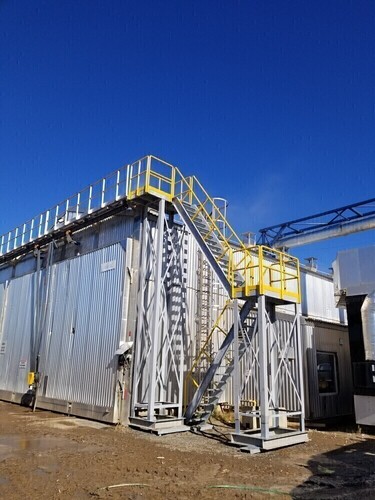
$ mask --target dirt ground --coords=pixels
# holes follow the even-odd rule
[[[199,499],[264,498],[270,497],[312,499],[375,498],[375,436],[351,432],[310,430],[308,443],[261,454],[249,455],[227,445],[228,428],[217,426],[216,431],[204,436],[189,432],[161,437],[122,427],[114,427],[44,411],[31,413],[29,409],[0,401],[0,499],[84,499],[88,498],[155,499],[195,498]]]

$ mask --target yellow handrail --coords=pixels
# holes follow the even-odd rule
[[[228,307],[231,303],[231,301],[227,300],[224,306],[211,329],[204,343],[194,361],[190,369],[187,373],[185,377],[184,386],[184,393],[185,407],[188,402],[188,397],[189,383],[193,385],[196,389],[199,385],[199,380],[194,376],[196,370],[200,365],[203,358],[206,357],[210,361],[212,361],[211,354],[208,349],[211,344],[214,333],[218,331],[222,332],[225,337],[227,333],[219,326]]]
[[[128,198],[131,199],[147,193],[162,197],[171,203],[175,197],[180,201],[196,206],[196,212],[192,219],[203,216],[208,224],[208,233],[202,238],[206,240],[213,234],[219,239],[223,247],[223,252],[215,258],[220,266],[225,260],[226,276],[231,286],[231,297],[246,297],[259,294],[268,294],[280,299],[295,302],[300,302],[300,280],[298,259],[278,250],[262,246],[247,247],[227,221],[219,208],[195,176],[184,177],[178,168],[153,156],[148,156],[137,162],[130,168]],[[153,161],[168,170],[167,174],[153,169]],[[221,229],[218,224],[218,219],[223,222],[225,230]],[[133,166],[136,171],[133,175]]]

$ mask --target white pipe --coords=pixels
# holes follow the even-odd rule
[[[375,216],[370,216],[370,217],[359,220],[343,222],[335,225],[314,230],[309,233],[300,234],[282,238],[273,243],[274,248],[290,248],[304,245],[332,238],[344,236],[358,232],[369,230],[375,228]]]
[[[366,297],[361,308],[362,328],[365,353],[365,359],[371,361],[375,361],[375,290]]]

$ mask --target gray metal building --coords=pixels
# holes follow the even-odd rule
[[[152,420],[151,410],[183,419],[185,409],[236,321],[236,309],[229,301],[225,281],[202,249],[198,236],[173,212],[160,214],[164,203],[157,205],[150,198],[151,187],[156,194],[162,193],[170,178],[164,174],[154,182],[151,177],[147,194],[142,180],[144,165],[151,157],[119,170],[61,204],[35,218],[0,239],[0,398],[18,403],[29,390],[27,373],[36,371],[35,360],[38,356],[41,376],[37,403],[39,407],[114,423],[132,421],[135,425],[147,427]],[[307,418],[322,418],[348,414],[352,411],[352,391],[346,318],[334,305],[332,277],[304,268],[301,274],[302,297],[301,346],[303,369],[305,374],[304,397]],[[294,332],[295,306],[279,300],[275,308],[274,338],[270,345],[275,369],[274,391],[278,398],[277,405],[299,415],[302,391],[298,374],[298,331]],[[236,405],[235,376],[242,382],[242,399],[260,401],[258,379],[261,364],[258,358],[259,341],[251,314],[247,314],[246,325],[240,323],[240,341],[249,335],[248,349],[236,368],[234,342],[225,353],[231,364],[221,391],[216,400]],[[219,215],[215,225],[225,224],[226,218]],[[135,202],[134,193],[143,197],[141,202]],[[258,315],[259,306],[253,305],[253,314]],[[167,169],[171,165],[160,162]]]

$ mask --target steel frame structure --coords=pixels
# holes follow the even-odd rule
[[[234,300],[234,332],[233,355],[234,362],[233,381],[233,395],[235,418],[235,430],[231,437],[232,443],[242,446],[245,451],[256,452],[304,442],[308,440],[304,424],[304,395],[299,305],[295,305],[295,313],[286,332],[279,328],[275,319],[275,305],[264,295],[259,295],[257,302],[257,307],[253,309],[257,317],[246,329],[241,318],[237,299]],[[286,389],[294,395],[294,408],[284,408],[283,393]],[[288,428],[288,417],[298,421],[298,427]],[[251,430],[246,430],[245,426],[250,423]]]
[[[294,220],[264,228],[259,230],[260,235],[257,242],[259,244],[279,248],[290,248],[304,243],[298,241],[298,237],[302,236],[306,237],[316,235],[315,241],[340,236],[358,231],[375,228],[375,198],[370,199],[337,208]],[[340,227],[340,232],[323,234],[331,229]]]
[[[182,228],[178,230],[170,224],[165,208],[165,200],[160,198],[157,212],[145,206],[142,227],[141,250],[138,302],[138,319],[135,343],[132,383],[132,396],[130,422],[132,426],[153,431],[159,434],[189,430],[183,424],[183,376],[184,354],[185,284],[186,268],[183,257],[184,238],[185,234]]]
[[[259,447],[266,448],[264,444],[272,439],[274,447],[305,440],[305,434],[302,428],[292,436],[270,436],[273,431],[268,420],[277,409],[277,378],[267,378],[269,369],[274,370],[277,376],[290,375],[284,351],[280,347],[274,324],[267,311],[267,304],[284,303],[296,304],[300,302],[299,260],[273,248],[258,245],[248,248],[226,220],[226,200],[213,200],[194,176],[185,178],[176,167],[150,155],[120,169],[0,238],[0,264],[21,256],[36,248],[44,247],[57,238],[70,238],[73,233],[97,220],[105,218],[127,207],[143,207],[141,243],[141,258],[139,264],[137,326],[134,347],[130,424],[136,427],[153,431],[160,434],[188,429],[183,423],[183,379],[184,357],[185,287],[186,264],[184,258],[184,229],[177,231],[168,217],[169,212],[178,213],[183,223],[191,232],[213,271],[230,298],[235,300],[235,319],[210,365],[188,408],[191,417],[215,375],[220,375],[221,387],[225,384],[235,367],[236,389],[236,414],[239,421],[241,394],[238,389],[244,385],[238,372],[243,355],[254,352],[254,343],[239,342],[239,331],[247,331],[240,325],[244,325],[257,300],[259,351],[257,359],[259,375],[259,396],[261,427]],[[235,343],[231,365],[222,375],[218,371],[234,339]],[[251,446],[248,436],[244,436],[238,424],[232,442]],[[303,401],[300,372],[295,386],[299,401]],[[237,299],[241,299],[243,305],[237,319]],[[295,327],[289,339],[297,339],[299,327]],[[269,357],[283,352],[280,363]],[[303,422],[303,409],[299,408],[294,412]],[[299,325],[297,309],[294,325]],[[300,351],[296,356],[300,360]]]

